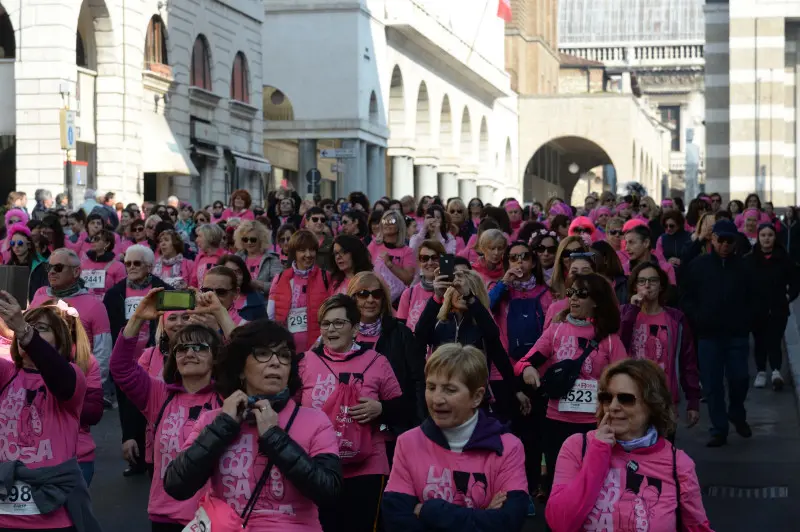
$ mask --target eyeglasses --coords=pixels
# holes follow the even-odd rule
[[[201,289],[201,293],[206,293],[213,292],[220,298],[226,297],[229,293],[233,291],[233,289],[219,288],[213,288],[205,287]]]
[[[588,234],[592,231],[590,229],[583,227],[577,227],[572,230],[576,234]]]
[[[333,210],[334,206],[329,204],[328,204],[324,206],[325,211],[326,210]]]
[[[611,236],[619,236],[622,234],[622,230],[616,229],[612,230],[608,230],[607,233]]]
[[[379,301],[383,299],[384,294],[382,289],[378,289],[370,291],[365,289],[360,291],[355,294],[358,299],[367,300],[371,295],[374,300]]]
[[[385,218],[381,220],[381,223],[384,225],[395,225],[398,223],[396,219],[394,218]]]
[[[340,330],[344,328],[346,324],[352,323],[350,321],[342,319],[335,319],[337,320],[329,321],[326,320],[319,323],[321,330],[330,330],[332,325],[334,330]]]
[[[186,344],[181,344],[177,345],[174,352],[175,352],[176,357],[181,358],[191,352],[196,354],[209,352],[210,348],[209,344],[205,343],[188,343]]]
[[[636,403],[637,399],[635,395],[630,393],[623,393],[613,394],[606,391],[602,391],[597,394],[597,401],[603,405],[610,405],[613,401],[615,397],[621,406],[629,407],[634,405]]]
[[[571,298],[575,296],[579,299],[585,299],[589,298],[589,293],[587,289],[569,288],[565,291],[567,298]]]
[[[242,237],[241,241],[245,244],[255,244],[259,241],[257,237]]]
[[[463,214],[463,209],[451,209],[447,212],[449,212],[449,214]]]
[[[536,252],[541,254],[546,252],[551,254],[555,254],[557,251],[557,246],[546,246],[540,245],[536,247]]]
[[[637,286],[655,285],[660,285],[660,277],[637,277]]]
[[[21,247],[26,245],[28,243],[22,240],[16,240],[18,241],[13,241],[9,242],[9,245],[13,247]]]
[[[47,264],[46,268],[48,272],[60,273],[66,268],[70,268],[74,267],[67,264],[60,263],[58,264]]]
[[[667,229],[677,229],[677,225],[675,224],[666,224],[665,227]]]
[[[320,216],[313,216],[309,218],[312,223],[323,223],[325,220],[325,218]]]
[[[509,262],[519,262],[529,260],[532,258],[532,254],[529,252],[521,252],[523,253],[515,254],[509,254]]]
[[[133,261],[125,261],[123,265],[127,268],[138,268],[142,266],[143,265],[143,261],[135,260],[131,260]]]
[[[418,257],[418,261],[423,264],[426,263],[431,262],[438,261],[440,257],[438,254],[420,254]]]
[[[132,229],[133,232],[138,233],[142,232],[146,229],[142,226],[139,226]]]
[[[278,362],[283,365],[291,365],[293,356],[290,350],[276,351],[261,349],[254,349],[252,353],[253,358],[260,363],[267,363],[271,361],[273,357],[277,357]]]

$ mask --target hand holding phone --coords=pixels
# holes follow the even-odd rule
[[[190,310],[195,308],[195,293],[192,291],[162,291],[158,293],[158,297],[156,307],[158,311]]]
[[[439,275],[446,276],[451,283],[454,280],[455,256],[451,254],[445,254],[440,257],[439,264]]]

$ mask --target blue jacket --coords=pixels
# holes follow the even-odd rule
[[[537,286],[531,293],[532,297],[511,297],[508,286],[501,280],[494,285],[489,293],[490,307],[495,315],[501,334],[505,334],[509,356],[515,360],[519,360],[530,350],[541,335],[544,329],[545,313],[541,301],[547,290],[546,286]],[[505,323],[501,323],[504,316],[508,316]],[[505,306],[509,306],[507,314],[505,310]]]
[[[254,291],[246,294],[247,296],[245,306],[239,311],[239,315],[245,320],[249,322],[263,318],[267,318],[266,302],[263,294],[259,292]]]

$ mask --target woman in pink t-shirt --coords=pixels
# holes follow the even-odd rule
[[[569,307],[559,314],[528,353],[515,366],[516,375],[521,375],[526,384],[538,389],[545,380],[544,393],[550,397],[547,410],[543,444],[545,457],[549,473],[554,470],[557,455],[564,441],[571,434],[587,432],[595,428],[594,414],[597,409],[597,382],[603,370],[612,363],[627,358],[627,353],[617,333],[620,325],[619,309],[610,284],[600,275],[592,273],[586,275],[570,276],[567,291]],[[563,361],[583,359],[578,378],[567,392],[548,388],[547,370],[558,364],[564,365]],[[552,477],[544,481],[548,492],[552,481]]]
[[[672,399],[663,371],[650,360],[626,360],[607,367],[598,383],[598,408],[595,419],[599,422],[598,428],[585,434],[573,434],[566,440],[558,455],[552,492],[546,508],[547,523],[554,532],[595,531],[602,524],[603,529],[624,531],[645,530],[652,532],[712,532],[703,504],[695,466],[687,454],[676,449],[667,439],[674,430],[675,424],[670,405]]]
[[[417,251],[418,265],[420,273],[419,282],[405,289],[400,299],[396,317],[405,322],[406,326],[413,331],[428,301],[434,294],[433,287],[436,271],[438,270],[440,257],[445,254],[445,249],[441,242],[433,240],[425,240],[419,247]]]
[[[167,469],[164,482],[167,493],[179,500],[189,499],[209,483],[211,494],[229,505],[231,509],[245,521],[247,531],[322,532],[317,508],[335,505],[342,490],[342,476],[338,442],[331,422],[322,411],[298,405],[294,399],[302,384],[298,371],[299,356],[295,353],[292,335],[274,322],[265,320],[239,327],[232,335],[217,373],[216,387],[226,398],[221,409],[205,412],[198,421],[180,453]],[[268,479],[258,494],[259,480]],[[257,501],[248,512],[248,501]]]
[[[482,278],[487,290],[491,290],[495,283],[504,277],[505,269],[502,261],[509,243],[505,234],[499,229],[490,229],[482,233],[478,241],[478,248],[482,256],[471,264],[474,271],[476,271]]]
[[[225,250],[221,248],[225,234],[224,230],[218,224],[208,224],[197,227],[196,232],[196,242],[199,252],[194,261],[194,266],[189,284],[190,286],[197,287],[202,286],[203,278],[208,270],[214,267],[219,258],[225,254]]]
[[[399,298],[405,288],[413,282],[416,266],[413,249],[406,245],[406,225],[403,217],[394,211],[386,211],[381,218],[381,241],[373,240],[368,248],[372,257],[375,272],[379,274],[389,287],[393,302]]]
[[[331,294],[341,293],[346,295],[351,278],[361,272],[374,270],[370,254],[367,248],[358,237],[345,234],[341,234],[334,239],[331,266]]]
[[[425,370],[426,383],[425,397],[430,417],[420,426],[401,435],[398,439],[394,463],[382,503],[383,521],[386,532],[406,532],[414,530],[433,530],[451,532],[464,532],[476,530],[520,531],[524,525],[528,504],[528,489],[525,473],[525,454],[522,443],[495,419],[486,415],[479,407],[485,398],[488,373],[483,354],[476,347],[447,344],[437,349],[426,363]]]
[[[354,300],[345,295],[333,295],[319,307],[318,316],[323,344],[314,350],[307,351],[300,361],[299,370],[302,386],[301,401],[304,406],[328,412],[342,432],[346,429],[348,438],[341,437],[338,443],[340,456],[344,459],[343,468],[344,483],[341,495],[335,506],[320,508],[320,521],[326,531],[359,531],[372,530],[378,518],[380,497],[389,471],[383,427],[392,425],[407,416],[407,405],[403,398],[402,391],[388,360],[373,350],[359,345],[355,341],[359,332],[360,312]],[[337,401],[340,393],[356,393],[360,399],[356,404],[342,405],[338,403],[328,404],[329,400]],[[334,408],[338,404],[342,408],[347,407],[344,420]],[[360,436],[360,443],[353,443]]]
[[[21,462],[13,468],[19,500],[0,514],[0,529],[11,530],[45,529],[54,530],[73,530],[73,521],[64,505],[46,514],[41,513],[31,495],[31,487],[24,480],[30,470],[59,466],[59,472],[36,480],[58,490],[70,491],[83,484],[82,473],[77,460],[81,412],[87,388],[85,373],[73,362],[72,343],[69,327],[61,317],[61,312],[52,306],[39,307],[22,314],[19,304],[11,295],[3,291],[0,298],[0,317],[14,333],[16,339],[11,348],[12,361],[0,359],[0,402],[3,406],[3,445],[0,451],[0,462]],[[84,524],[99,530],[99,525],[90,513],[82,515]]]
[[[160,233],[158,243],[158,252],[151,271],[154,276],[158,277],[168,285],[178,290],[184,290],[188,287],[190,278],[194,269],[194,262],[184,257],[185,246],[183,241],[175,230],[165,230]]]
[[[240,189],[232,192],[230,199],[229,207],[224,210],[221,215],[221,220],[228,220],[232,218],[238,218],[242,220],[255,220],[254,212],[250,209],[252,202],[251,194],[246,189]]]
[[[234,242],[236,253],[246,264],[251,280],[251,286],[260,293],[268,294],[270,285],[274,277],[280,274],[284,269],[279,255],[269,251],[271,246],[270,232],[265,225],[257,221],[242,221],[237,227],[234,233]]]
[[[85,287],[92,296],[101,301],[108,290],[126,277],[126,271],[124,265],[116,259],[114,251],[115,242],[113,232],[103,229],[91,237],[92,249],[87,250],[81,260],[81,277]]]
[[[444,208],[439,205],[432,205],[426,210],[424,220],[416,233],[410,236],[409,246],[416,251],[423,241],[430,239],[439,241],[445,248],[447,253],[452,254],[456,254],[456,239],[450,234],[449,227],[450,223],[449,216],[445,212]]]

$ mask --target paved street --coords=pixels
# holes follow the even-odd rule
[[[692,430],[679,429],[678,444],[695,460],[704,495],[704,502],[715,532],[748,532],[752,531],[777,532],[796,530],[800,517],[800,506],[796,503],[800,488],[800,431],[794,394],[790,385],[780,394],[768,389],[751,391],[748,401],[748,415],[754,434],[752,439],[744,440],[732,432],[727,446],[719,449],[707,449],[704,444],[708,436],[704,404],[701,425]],[[117,412],[108,412],[94,432],[98,445],[97,471],[92,488],[95,510],[106,532],[142,532],[149,529],[146,510],[149,481],[145,476],[125,479],[121,475],[124,465],[120,456]],[[531,519],[525,532],[544,531],[543,518]]]

